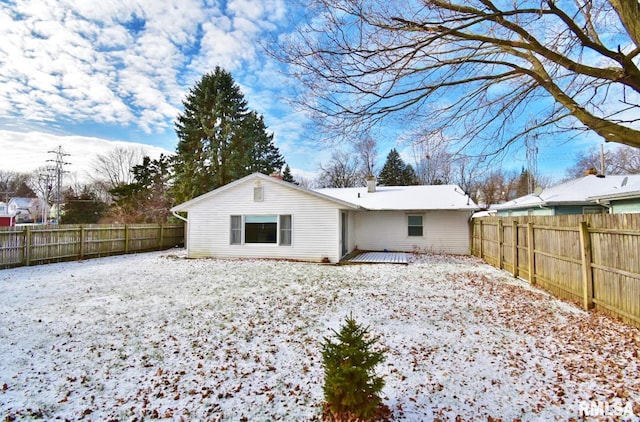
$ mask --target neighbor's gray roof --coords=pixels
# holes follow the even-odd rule
[[[539,195],[533,194],[526,195],[504,203],[491,206],[492,209],[500,210],[533,208],[533,207],[553,205],[575,205],[592,203],[596,198],[620,192],[623,183],[626,179],[627,186],[632,185],[637,190],[640,185],[640,175],[608,175],[604,177],[593,175],[589,175],[584,177],[568,181],[564,183],[544,189]]]

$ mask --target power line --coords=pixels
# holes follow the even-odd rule
[[[70,164],[69,162],[65,162],[65,158],[71,155],[64,152],[60,145],[56,150],[49,151],[47,152],[51,154],[55,154],[56,158],[54,159],[47,160],[47,162],[55,162],[56,193],[56,224],[59,224],[60,221],[61,199],[62,177],[65,172],[63,169],[64,165]]]

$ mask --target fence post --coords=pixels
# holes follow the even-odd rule
[[[79,260],[82,260],[84,256],[84,249],[85,247],[84,242],[85,234],[85,230],[84,226],[81,226],[80,229],[80,236],[79,255]]]
[[[581,221],[579,226],[580,236],[581,255],[582,267],[583,295],[583,308],[587,310],[594,308],[593,297],[593,285],[592,260],[590,236],[588,229],[588,225],[586,221]]]
[[[479,253],[479,258],[484,259],[483,250],[483,222],[481,218],[479,221],[479,249],[478,247]]]
[[[164,228],[162,223],[161,222],[159,229],[160,227],[159,244],[159,249],[161,250],[163,249],[164,239]]]
[[[128,254],[129,252],[129,227],[126,223],[125,225],[125,241],[124,250],[124,254]]]
[[[519,274],[518,267],[518,225],[517,220],[513,220],[512,225],[512,250],[513,272],[513,276],[517,278]]]
[[[25,262],[25,266],[30,266],[31,260],[31,242],[32,244],[31,228],[30,226],[26,226],[24,232],[23,231],[25,238],[25,257],[24,255]]]
[[[528,252],[528,263],[529,277],[529,281],[532,285],[536,284],[535,275],[535,261],[534,238],[534,228],[532,222],[527,222],[527,230]]]
[[[503,261],[504,231],[503,233],[503,223],[502,219],[499,219],[497,223],[498,239],[498,266],[499,270],[504,268]]]

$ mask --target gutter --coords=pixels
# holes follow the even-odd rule
[[[611,212],[611,210],[612,206],[611,206],[609,201],[604,201],[600,199],[595,199],[595,203],[608,209],[610,214]]]
[[[188,220],[180,215],[179,214],[178,215],[176,211],[172,211],[172,215],[181,220],[185,222],[186,223],[188,223]]]

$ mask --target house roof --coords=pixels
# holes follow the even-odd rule
[[[38,198],[20,197],[12,197],[9,201],[9,203],[14,203],[19,208],[27,208],[31,206],[34,201],[38,201],[39,199]]]
[[[340,188],[308,189],[259,173],[254,173],[250,175],[171,208],[172,212],[188,211],[191,207],[203,201],[249,180],[256,179],[266,180],[272,183],[277,183],[313,196],[333,202],[341,206],[353,209],[380,210],[478,210],[477,205],[456,185],[412,186],[402,186],[376,187],[376,192],[368,193],[366,187],[356,188]]]
[[[640,175],[609,175],[604,177],[593,175],[589,175],[584,177],[568,181],[564,183],[544,189],[539,195],[533,194],[526,195],[504,203],[490,207],[497,210],[520,209],[525,209],[543,206],[566,205],[586,205],[593,204],[595,198],[612,194],[619,192],[624,181],[628,185],[636,186],[635,190],[640,189]]]
[[[334,188],[316,189],[315,191],[341,200],[350,202],[368,210],[478,210],[478,206],[456,185],[421,185],[419,186],[377,186],[375,192],[369,194],[366,187],[350,188]]]
[[[171,212],[178,212],[187,211],[193,206],[204,200],[208,199],[247,181],[255,179],[264,180],[273,183],[279,184],[325,200],[327,200],[342,206],[349,208],[359,208],[352,203],[339,200],[337,198],[325,195],[276,178],[259,173],[254,173],[244,177],[214,190],[171,208]]]
[[[595,201],[603,200],[604,201],[632,199],[640,199],[640,177],[636,176],[629,176],[623,179],[620,185],[615,187],[611,192],[605,194],[601,194],[590,196],[588,199]]]

